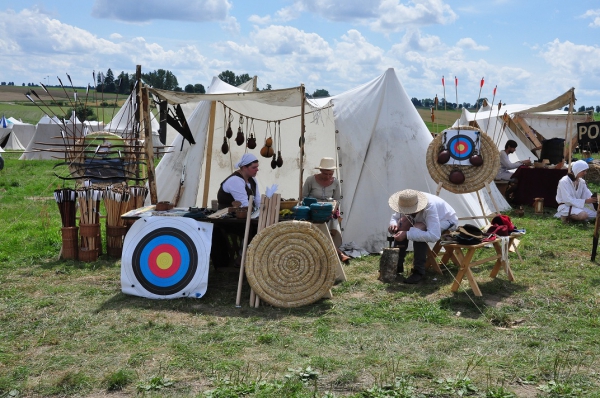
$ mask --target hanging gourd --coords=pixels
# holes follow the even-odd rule
[[[483,165],[483,159],[481,155],[480,154],[480,136],[478,132],[477,134],[477,138],[475,144],[475,149],[473,153],[469,158],[469,160],[470,164],[476,167],[479,167]]]
[[[277,141],[278,147],[277,158],[276,163],[277,167],[282,167],[283,163],[283,160],[281,154],[281,137],[280,124],[280,120],[278,123],[279,130],[278,128],[278,134]]]
[[[224,137],[224,140],[222,145],[221,150],[223,154],[227,154],[229,150],[229,146],[227,142],[227,137]]]
[[[270,164],[272,169],[276,169],[277,168],[277,164],[276,155],[273,155],[272,159]]]
[[[443,164],[447,163],[450,159],[450,152],[446,147],[446,133],[444,132],[443,138],[443,142],[441,146],[438,154],[437,161],[439,164]]]
[[[254,135],[254,131],[253,118],[250,123],[250,130],[246,145],[249,149],[255,149],[256,147],[256,139]]]
[[[283,163],[283,160],[281,156],[281,151],[278,151],[277,156],[277,158],[276,163],[277,167],[282,167]]]
[[[271,134],[270,122],[267,122],[267,128],[266,132],[265,145],[261,148],[260,153],[262,157],[268,158],[272,157],[274,153],[274,151],[272,147],[272,138],[267,136]]]
[[[240,123],[238,129],[235,141],[236,141],[237,145],[240,146],[244,144],[245,140],[244,134],[243,133],[242,126],[244,122],[244,117],[241,115],[240,114],[239,123]]]
[[[231,124],[233,120],[233,116],[231,112],[231,110],[229,110],[228,125],[226,132],[226,136],[228,139],[232,138],[233,134],[232,127],[231,129]]]
[[[465,179],[464,173],[460,170],[459,169],[455,169],[450,172],[449,177],[449,181],[454,184],[459,185],[463,183],[464,183]]]

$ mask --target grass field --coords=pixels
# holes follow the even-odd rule
[[[547,208],[545,215],[534,215],[528,206],[523,218],[512,217],[517,227],[528,230],[519,247],[523,262],[513,252],[509,255],[516,282],[509,283],[502,271],[496,280],[488,277],[492,264],[486,263],[473,268],[484,297],[475,297],[466,281],[455,294],[449,290],[457,268],[450,263],[443,276],[429,274],[425,282],[415,286],[377,281],[379,256],[354,259],[345,268],[349,280],[333,287],[333,298],[297,309],[281,309],[264,305],[257,309],[234,307],[238,269],[210,270],[208,292],[202,299],[150,300],[125,295],[120,292],[120,261],[103,256],[92,264],[57,259],[60,248],[60,217],[51,192],[62,183],[53,176],[53,161],[18,161],[16,154],[3,154],[6,164],[0,175],[0,265],[0,397],[98,397],[102,396],[205,397],[491,397],[599,397],[600,386],[598,329],[600,325],[600,283],[598,264],[589,262],[594,224],[561,224]],[[244,286],[243,297],[248,298],[248,286]]]

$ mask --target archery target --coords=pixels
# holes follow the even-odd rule
[[[451,157],[455,161],[451,164],[462,165],[466,165],[470,166],[469,158],[478,150],[475,143],[477,142],[477,135],[471,131],[446,131],[446,137],[447,143],[446,145]]]
[[[209,260],[213,224],[198,221],[184,217],[147,217],[137,220],[126,235],[123,248],[121,277],[122,291],[127,294],[150,298],[160,298],[164,299],[186,297],[200,298],[205,294],[207,287]]]

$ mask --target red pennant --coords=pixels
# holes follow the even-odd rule
[[[496,85],[493,91],[493,96],[497,95],[496,94],[497,87]]]
[[[455,86],[458,86],[458,79],[455,75]]]
[[[482,77],[480,84],[480,88],[483,87],[484,83],[484,78]]]
[[[442,85],[445,86],[444,75],[441,80],[442,81]]]

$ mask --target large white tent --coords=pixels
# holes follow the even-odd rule
[[[51,117],[44,115],[37,124],[35,133],[26,147],[25,152],[21,155],[20,160],[42,160],[59,159],[64,158],[65,143],[61,131],[65,128],[60,120],[56,117]]]
[[[220,183],[235,170],[234,165],[246,150],[245,146],[237,146],[233,139],[226,140],[225,135],[230,109],[234,115],[232,126],[234,134],[238,127],[240,114],[250,118],[250,131],[256,135],[257,147],[253,151],[261,161],[257,179],[262,193],[268,185],[276,184],[283,198],[298,198],[303,180],[314,171],[322,157],[335,157],[338,165],[337,176],[341,180],[342,194],[341,202],[343,241],[352,242],[372,252],[378,252],[386,244],[387,226],[392,212],[387,203],[389,196],[398,190],[410,188],[435,194],[437,186],[430,177],[426,165],[426,151],[433,138],[404,90],[393,69],[388,69],[384,74],[365,84],[342,94],[318,101],[306,100],[301,87],[282,90],[247,92],[226,84],[214,77],[206,95],[196,95],[153,90],[155,94],[171,103],[199,102],[187,121],[197,144],[182,143],[182,136],[175,139],[172,152],[164,156],[156,170],[158,201],[171,200],[180,191],[178,206],[206,206],[216,196]],[[457,195],[443,190],[440,195],[455,208],[460,217],[482,216],[482,211],[476,193]],[[284,163],[281,168],[271,169],[269,159],[260,157],[259,152],[267,136],[273,136],[276,147],[280,146]],[[300,135],[301,109],[305,109],[305,155],[301,162]],[[511,208],[492,184],[493,195],[501,210]],[[493,209],[490,198],[482,190],[481,197],[488,215]],[[225,155],[220,151],[224,140],[228,141],[230,151]],[[483,225],[483,220],[468,220],[472,223]],[[245,119],[242,124],[247,131]]]

